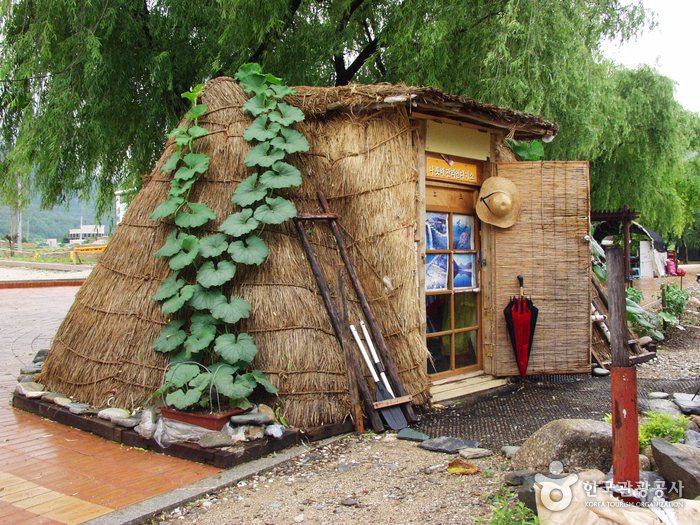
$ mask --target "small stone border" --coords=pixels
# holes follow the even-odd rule
[[[194,443],[173,443],[167,448],[161,448],[154,439],[146,439],[133,430],[119,426],[109,421],[90,416],[73,414],[67,409],[54,404],[45,402],[38,398],[29,398],[14,393],[12,401],[13,407],[74,428],[92,433],[106,439],[126,446],[145,449],[179,458],[206,464],[222,469],[227,469],[294,446],[306,441],[311,442],[354,431],[354,426],[351,421],[335,425],[329,425],[307,429],[288,428],[281,439],[264,438],[256,441],[242,443],[243,453],[219,449],[204,449]]]
[[[81,286],[85,281],[85,279],[59,279],[55,280],[22,281],[4,281],[0,282],[0,289],[11,289],[34,288],[59,287],[74,286]]]

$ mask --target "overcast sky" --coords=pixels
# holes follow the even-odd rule
[[[640,64],[646,63],[656,68],[661,74],[670,78],[677,82],[676,91],[676,98],[685,108],[695,112],[700,112],[700,0],[644,0],[644,5],[655,12],[658,25],[656,29],[644,33],[636,41],[632,41],[621,47],[611,44],[607,49],[606,55],[629,68],[635,68]]]

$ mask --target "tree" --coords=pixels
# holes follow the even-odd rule
[[[141,175],[150,171],[162,149],[165,134],[186,111],[180,94],[210,77],[233,74],[241,64],[255,60],[290,84],[325,85],[383,81],[436,86],[451,92],[540,114],[562,123],[561,137],[550,147],[549,158],[592,159],[619,143],[617,131],[609,127],[610,120],[618,126],[625,111],[617,106],[615,73],[599,56],[600,43],[607,38],[628,39],[650,22],[640,2],[628,6],[617,0],[215,0],[196,3],[173,0],[82,2],[75,0],[16,0],[5,2],[0,25],[0,134],[10,154],[2,168],[4,177],[24,165],[36,169],[36,185],[46,206],[96,190],[105,206],[115,186],[139,186]]]

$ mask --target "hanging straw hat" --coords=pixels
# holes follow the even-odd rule
[[[503,177],[494,176],[485,180],[480,190],[478,200],[476,206],[476,212],[479,218],[484,222],[503,228],[507,228],[513,225],[517,220],[522,208],[522,201],[520,192],[512,181]]]

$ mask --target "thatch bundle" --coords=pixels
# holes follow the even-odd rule
[[[408,393],[420,403],[427,400],[426,350],[420,332],[414,233],[416,228],[418,177],[413,134],[405,105],[384,111],[363,111],[368,94],[353,93],[351,88],[298,88],[298,95],[288,100],[304,110],[308,119],[296,128],[307,137],[312,150],[294,155],[291,161],[303,173],[304,185],[286,192],[301,213],[322,213],[315,193],[321,189],[337,214],[357,270]],[[171,175],[160,170],[175,148],[171,140],[143,188],[129,206],[126,215],[95,269],[82,287],[56,337],[41,378],[51,388],[92,404],[132,407],[144,404],[160,385],[170,356],[153,352],[151,345],[168,321],[151,298],[170,271],[166,261],[153,256],[173,229],[171,221],[148,219],[168,192]],[[252,335],[260,351],[252,366],[266,373],[279,392],[278,401],[288,422],[301,427],[341,421],[350,413],[345,362],[294,226],[290,222],[265,229],[263,235],[271,251],[268,260],[260,267],[239,268],[231,292],[251,302],[253,314],[239,328]],[[210,168],[195,186],[190,201],[206,203],[218,216],[206,226],[212,233],[234,209],[230,197],[237,184],[253,172],[242,163],[250,146],[241,135],[251,121],[240,109],[248,97],[233,79],[221,78],[208,82],[201,100],[210,109],[199,122],[211,132],[197,141],[195,150],[210,155]],[[327,225],[317,224],[309,228],[310,237],[331,292],[335,295],[337,268],[342,263]],[[348,280],[350,322],[358,323],[363,316]]]

